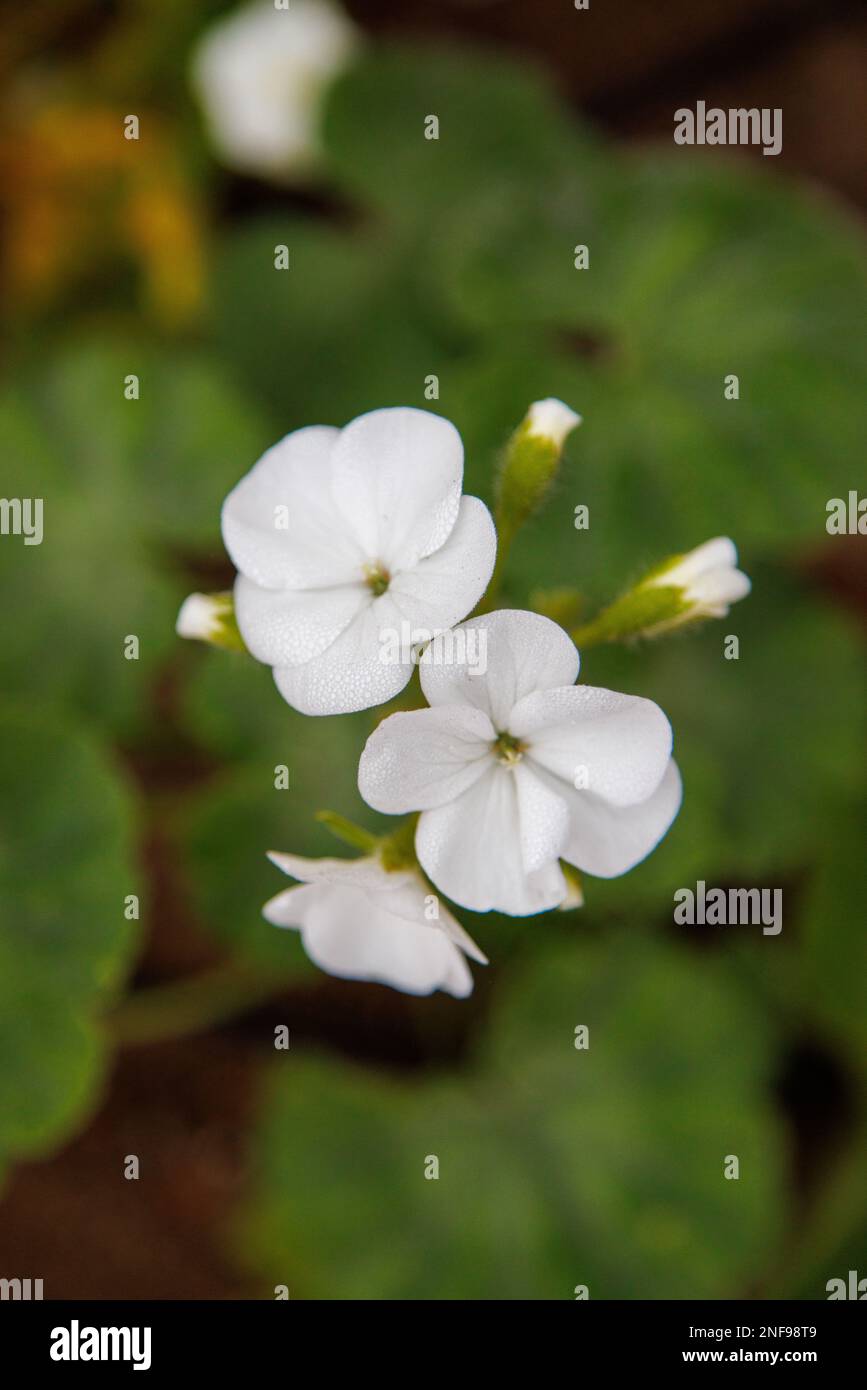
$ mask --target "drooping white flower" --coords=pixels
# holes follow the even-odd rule
[[[444,418],[413,408],[390,408],[366,413],[341,430],[317,426],[297,430],[268,451],[225,500],[222,516],[223,541],[240,574],[235,586],[235,613],[240,633],[253,656],[274,668],[275,682],[288,703],[305,714],[346,713],[383,703],[403,689],[414,670],[410,651],[393,658],[385,638],[404,629],[429,633],[450,628],[472,610],[488,584],[495,560],[496,536],[489,510],[476,497],[462,496],[463,450],[458,431]]]
[[[682,589],[681,599],[686,606],[682,618],[721,617],[728,613],[730,605],[746,597],[752,588],[749,578],[737,568],[738,556],[734,543],[728,537],[716,537],[654,571],[645,584],[650,587],[673,587]]]
[[[672,732],[664,713],[649,700],[576,684],[579,654],[566,633],[547,618],[524,611],[499,611],[472,620],[472,625],[487,630],[487,671],[474,677],[465,667],[443,665],[435,640],[420,661],[421,684],[431,708],[389,716],[369,737],[359,765],[359,789],[369,805],[388,814],[421,811],[414,842],[419,862],[431,881],[453,901],[471,910],[527,915],[557,906],[569,897],[559,859],[603,879],[621,875],[647,856],[668,829],[680,806],[682,784],[671,754]]]
[[[268,855],[274,864],[301,884],[284,891],[265,904],[262,915],[275,926],[298,929],[309,958],[325,972],[344,978],[382,983],[411,994],[425,995],[439,989],[462,999],[471,993],[474,983],[465,958],[466,954],[483,965],[488,961],[447,908],[437,898],[414,869],[387,871],[374,855],[352,860],[312,859],[272,852]]]
[[[357,31],[342,10],[328,0],[293,0],[278,9],[273,0],[258,0],[217,22],[203,37],[193,55],[192,80],[206,117],[213,143],[226,165],[244,171],[277,177],[310,162],[318,150],[320,108],[327,87],[344,68],[358,45]]]

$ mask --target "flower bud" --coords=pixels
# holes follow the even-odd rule
[[[703,619],[726,616],[732,603],[746,597],[751,588],[750,579],[737,568],[737,551],[731,539],[718,537],[685,554],[670,557],[652,570],[630,591],[618,599],[588,624],[573,631],[572,636],[578,647],[641,637],[652,637]]]
[[[737,569],[737,551],[732,541],[725,537],[716,537],[683,556],[673,557],[652,573],[645,582],[651,586],[678,588],[687,607],[686,618],[725,617],[731,604],[747,596],[752,588],[748,577]]]
[[[557,398],[547,398],[531,404],[525,422],[526,428],[532,437],[550,440],[561,452],[567,436],[582,422],[582,417]]]
[[[509,540],[518,529],[540,506],[558,470],[565,440],[569,434],[581,421],[581,417],[562,402],[552,397],[532,404],[525,417],[508,444],[498,482],[497,522],[500,529]]]
[[[179,636],[189,639],[202,641],[225,649],[240,651],[246,650],[235,621],[233,595],[229,592],[208,595],[197,593],[190,594],[181,606],[176,623],[176,630]]]

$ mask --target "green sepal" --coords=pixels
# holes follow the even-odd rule
[[[648,637],[681,623],[692,606],[685,600],[683,588],[652,584],[640,586],[614,602],[592,621],[574,630],[570,635],[579,648],[610,642],[625,641],[641,637]]]
[[[503,455],[497,479],[496,496],[496,512],[498,529],[510,538],[540,507],[557,473],[562,455],[562,450],[553,439],[532,433],[528,423],[524,422],[514,433]]]
[[[383,868],[388,872],[395,872],[403,870],[417,868],[418,864],[414,846],[415,832],[419,815],[413,814],[401,822],[394,832],[379,842],[379,855]]]

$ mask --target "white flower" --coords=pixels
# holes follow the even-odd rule
[[[386,660],[383,638],[405,626],[430,633],[451,627],[473,609],[491,579],[497,540],[488,508],[475,497],[461,497],[464,452],[458,432],[447,420],[421,410],[395,407],[366,413],[341,430],[318,426],[297,430],[268,451],[225,500],[222,517],[224,543],[240,573],[235,588],[235,613],[240,632],[253,657],[273,667],[277,686],[289,704],[306,714],[346,713],[380,704],[403,690],[414,669],[410,653]]]
[[[728,537],[716,537],[683,556],[675,557],[670,564],[653,573],[645,585],[652,587],[677,587],[683,590],[682,599],[688,606],[683,615],[684,619],[726,616],[731,604],[745,598],[752,588],[749,578],[737,568],[738,557],[735,545]]]
[[[471,993],[474,984],[464,954],[485,965],[486,959],[445,906],[441,904],[416,871],[408,869],[389,872],[372,856],[352,860],[330,859],[311,860],[292,855],[272,853],[268,856],[276,866],[302,883],[273,897],[263,908],[263,916],[275,926],[299,929],[307,956],[324,971],[342,978],[379,982],[411,994],[425,995],[439,989],[462,999]]]
[[[192,80],[203,107],[215,147],[226,164],[242,171],[278,176],[309,161],[317,150],[319,113],[325,90],[346,65],[357,44],[357,32],[341,9],[325,0],[291,0],[287,8],[276,8],[272,0],[261,0],[229,15],[207,31],[193,55]]]
[[[546,617],[523,611],[498,611],[473,620],[473,626],[487,628],[488,669],[483,677],[437,663],[437,638],[419,663],[422,686],[431,708],[387,717],[369,738],[359,764],[359,788],[370,806],[390,814],[421,810],[414,844],[419,862],[431,881],[453,901],[471,910],[527,915],[557,906],[569,897],[559,859],[600,878],[621,875],[645,857],[668,829],[681,803],[680,777],[670,756],[672,736],[666,715],[650,700],[574,684],[580,663],[577,650],[565,632]]]
[[[530,407],[526,419],[527,432],[532,436],[550,440],[558,449],[562,449],[566,438],[582,421],[582,417],[557,398],[548,398],[533,403]]]

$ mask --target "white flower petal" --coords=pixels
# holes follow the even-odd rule
[[[262,910],[263,917],[272,925],[288,929],[300,929],[306,912],[315,900],[317,890],[316,885],[306,883],[282,891],[266,902]]]
[[[678,812],[682,797],[682,784],[676,764],[671,761],[657,789],[644,801],[628,807],[615,806],[586,791],[566,790],[570,812],[570,834],[561,857],[583,871],[601,878],[611,878],[627,872],[647,856],[664,836]],[[554,789],[564,788],[564,783],[558,780]]]
[[[398,712],[386,718],[368,738],[359,763],[358,784],[361,795],[371,807],[387,814],[401,814],[441,805],[457,797],[486,771],[492,760],[491,745],[494,735],[490,721],[483,712],[462,707]]]
[[[497,732],[507,730],[512,709],[519,700],[534,691],[572,685],[577,677],[579,666],[578,652],[568,635],[555,623],[539,614],[518,610],[500,610],[470,620],[458,628],[472,628],[485,634],[487,669],[484,675],[474,675],[466,665],[450,665],[443,663],[440,650],[448,638],[439,638],[427,649],[420,663],[421,685],[431,706],[455,704],[470,705],[483,710],[489,715]]]
[[[416,852],[423,869],[434,884],[453,901],[470,910],[482,912],[493,910],[519,916],[530,915],[559,905],[568,889],[557,859],[528,875],[524,870],[516,780],[507,769],[496,764],[457,799],[421,814],[416,833]]]
[[[461,501],[456,524],[444,544],[432,554],[419,561],[414,568],[398,573],[392,580],[388,592],[398,609],[414,629],[425,629],[431,635],[441,629],[451,628],[471,611],[484,593],[492,575],[496,556],[496,533],[490,512],[483,502],[473,496],[464,496]]]
[[[534,436],[548,439],[561,449],[567,437],[582,421],[582,417],[557,398],[548,398],[535,402],[530,406],[527,416],[527,425],[529,433]]]
[[[698,576],[712,569],[725,568],[731,569],[736,567],[738,558],[736,548],[732,540],[726,537],[718,537],[704,543],[681,557],[671,569],[662,573],[651,582],[658,584],[671,584],[686,587]]]
[[[384,703],[400,693],[411,677],[414,668],[411,661],[392,663],[382,661],[380,635],[383,628],[394,630],[398,619],[394,606],[384,594],[361,611],[335,641],[322,654],[299,666],[282,666],[274,669],[275,682],[280,692],[290,705],[305,714],[318,715],[349,713]]]
[[[672,744],[671,724],[661,710],[653,701],[592,687],[581,685],[533,693],[521,700],[512,712],[508,731],[529,745],[524,759],[542,766],[574,788],[579,774],[582,780],[577,784],[617,805],[629,805],[646,799],[657,787],[668,765]]]
[[[298,665],[322,654],[361,612],[369,603],[369,590],[360,584],[318,589],[264,589],[241,574],[236,581],[234,593],[236,621],[245,645],[256,659],[271,666]]]
[[[415,869],[386,871],[377,857],[369,856],[352,859],[323,858],[318,860],[272,851],[267,858],[285,873],[301,880],[305,886],[326,882],[363,889],[370,894],[382,894],[384,907],[393,916],[443,931],[464,953],[482,964],[488,964],[488,959],[436,894],[439,916],[432,920],[426,915],[432,891]],[[285,900],[298,890],[290,889],[270,901],[262,911],[267,919],[280,926],[296,925],[296,913]]]
[[[326,857],[315,859],[270,850],[267,856],[271,862],[283,872],[305,883],[334,882],[380,891],[388,887],[398,888],[409,875],[387,874],[377,858],[371,855],[353,858]]]
[[[530,874],[547,866],[558,859],[569,832],[569,812],[566,800],[549,785],[535,774],[531,764],[525,759],[514,767],[511,774],[515,780],[518,808],[522,862],[525,872]]]
[[[463,954],[436,923],[414,923],[387,910],[388,894],[372,894],[343,883],[316,883],[284,893],[267,905],[271,920],[278,916],[287,920],[281,925],[299,926],[307,955],[323,970],[341,978],[379,982],[415,995],[426,995],[439,988],[457,997],[467,997],[474,984]]]
[[[744,598],[751,592],[751,582],[745,574],[736,569],[715,569],[702,574],[691,582],[687,591],[687,597],[709,616],[726,616],[731,604]]]
[[[392,916],[442,932],[467,955],[481,964],[488,965],[488,959],[441,900],[416,870],[383,873],[385,881],[378,891],[383,895],[382,904]],[[435,898],[438,916],[433,918],[426,915],[433,904],[429,903],[430,898]],[[387,880],[397,880],[394,884]]]
[[[334,499],[364,548],[369,562],[381,564],[391,573],[413,568],[419,560],[440,548],[450,536],[458,515],[463,473],[463,448],[458,430],[446,419],[423,410],[399,407],[372,411],[349,423],[340,434],[332,452]]]
[[[383,891],[382,904],[392,915],[434,930],[444,931],[451,941],[473,960],[478,960],[479,965],[488,965],[488,958],[476,945],[469,932],[465,931],[458,920],[418,873],[411,871],[404,876],[400,874],[385,874],[389,878],[405,877],[406,881],[396,885],[395,890],[389,892],[387,884]],[[426,916],[429,898],[435,898],[439,917]]]
[[[343,515],[334,504],[331,492],[331,454],[340,432],[328,427],[314,426],[292,432],[266,452],[226,498],[222,512],[223,541],[236,569],[264,588],[304,588],[353,582],[362,579],[365,558]]]
[[[440,915],[437,924],[442,932],[466,955],[480,964],[485,965],[489,963],[487,956],[483,953],[466,931],[445,905],[438,898]],[[398,911],[396,903],[393,909],[397,915],[405,915]],[[393,900],[389,899],[390,905]]]

